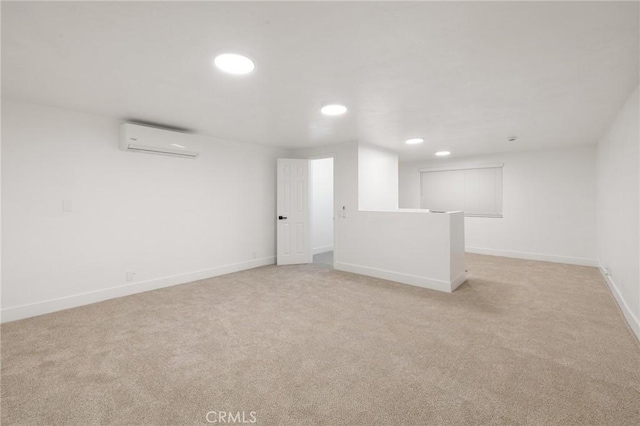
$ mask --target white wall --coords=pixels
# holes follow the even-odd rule
[[[333,213],[334,209],[333,202],[333,158],[324,158],[310,161],[311,187],[312,231],[312,248],[313,254],[321,253],[333,250]]]
[[[359,210],[392,210],[398,208],[398,154],[378,147],[371,146],[360,145],[358,159],[358,176]]]
[[[275,249],[275,182],[276,158],[288,154],[283,150],[206,138],[201,158],[194,160],[119,151],[118,146],[118,120],[13,101],[3,100],[2,109],[2,310],[3,321],[9,320],[256,266],[274,262]],[[63,200],[72,200],[73,212],[62,212]],[[136,271],[134,283],[124,282],[126,271]]]
[[[598,257],[601,267],[609,268],[611,275],[606,278],[626,318],[640,340],[640,147],[640,129],[639,92],[637,88],[627,101],[607,133],[598,145],[597,187],[598,191],[598,219],[597,223],[598,235]]]
[[[451,291],[465,280],[463,247],[464,233],[460,215],[441,215],[422,212],[399,212],[392,205],[397,206],[397,189],[385,191],[388,197],[376,198],[383,201],[381,211],[364,211],[358,208],[359,185],[364,184],[366,188],[372,182],[362,182],[368,176],[377,179],[386,170],[386,182],[392,180],[397,171],[390,163],[397,157],[393,154],[380,161],[385,155],[385,151],[365,147],[365,158],[360,158],[361,149],[356,142],[315,148],[295,150],[293,156],[299,158],[312,158],[322,156],[334,157],[335,195],[335,217],[334,268],[444,291]],[[367,163],[370,158],[373,164],[387,164],[377,173],[359,174],[359,166]]]
[[[454,291],[466,278],[464,256],[464,233],[463,216],[461,212],[440,214],[417,210],[409,211],[397,211],[359,211],[347,220],[342,232],[341,255],[333,261],[335,269],[371,276],[446,292]]]
[[[575,148],[499,154],[424,162],[400,163],[400,208],[420,208],[420,168],[458,164],[503,163],[503,218],[466,217],[465,222],[466,245],[468,251],[496,255],[596,266],[596,150],[595,145]]]

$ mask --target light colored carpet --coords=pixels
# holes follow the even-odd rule
[[[485,424],[578,425],[637,425],[640,418],[640,345],[625,324],[597,269],[469,254],[469,280],[452,295],[331,270],[326,264],[284,267],[271,266],[123,298],[2,325],[2,425],[66,424],[179,425],[204,424],[207,411],[237,411],[255,412],[258,424],[469,425]]]

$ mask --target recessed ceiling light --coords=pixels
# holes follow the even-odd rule
[[[338,104],[329,104],[331,105],[326,105],[321,108],[321,112],[325,115],[332,115],[330,116],[344,114],[347,110],[346,106]]]
[[[255,66],[254,62],[247,57],[239,54],[229,53],[218,54],[214,59],[213,63],[217,68],[225,72],[233,74],[247,74],[254,70]]]
[[[407,139],[405,143],[409,145],[413,145],[420,144],[424,142],[424,139],[422,138],[413,138],[411,139]]]
[[[436,156],[447,156],[451,154],[449,151],[440,151],[435,153]]]

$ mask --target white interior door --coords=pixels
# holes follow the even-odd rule
[[[309,234],[309,213],[308,206],[309,202],[308,191],[308,160],[292,159],[278,159],[277,164],[277,265],[283,265],[309,263],[311,262]]]

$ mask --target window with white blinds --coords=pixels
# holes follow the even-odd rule
[[[421,170],[421,207],[425,209],[451,211],[464,211],[465,216],[496,217],[502,217],[502,178],[503,164],[494,165],[442,168]]]

